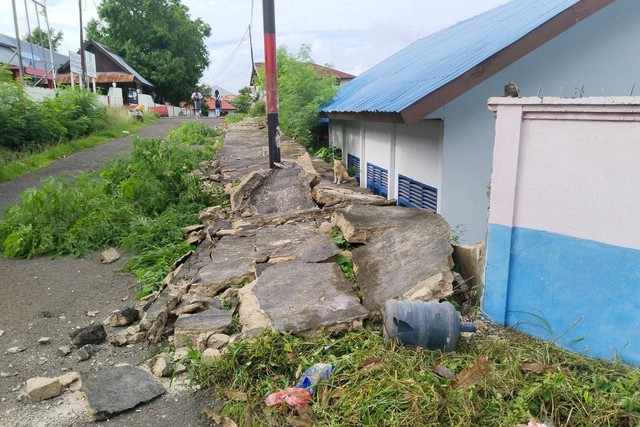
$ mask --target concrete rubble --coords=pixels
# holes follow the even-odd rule
[[[363,320],[377,317],[385,301],[390,298],[434,300],[449,296],[452,291],[452,247],[450,243],[450,228],[440,215],[423,210],[397,207],[394,202],[373,194],[354,183],[333,184],[332,166],[321,160],[311,158],[302,147],[283,137],[281,144],[282,163],[268,170],[268,153],[264,149],[267,130],[249,121],[230,126],[216,173],[230,198],[230,209],[210,208],[200,213],[200,223],[182,230],[185,238],[196,233],[205,233],[196,249],[167,278],[166,287],[149,301],[138,329],[151,341],[173,340],[176,348],[189,345],[207,352],[208,361],[227,345],[227,340],[212,342],[211,337],[223,335],[232,340],[256,336],[267,327],[308,337],[329,330],[351,330],[361,328]],[[356,246],[351,252],[357,282],[347,279],[335,261],[342,250],[327,237],[334,227],[339,227],[346,241]]]
[[[385,302],[390,298],[432,300],[444,298],[452,293],[452,250],[449,226],[440,215],[422,210],[397,207],[394,202],[373,194],[354,183],[333,184],[332,165],[311,156],[301,147],[283,136],[281,142],[282,162],[269,170],[265,127],[250,121],[230,126],[221,155],[202,170],[214,171],[210,177],[203,171],[194,172],[206,185],[223,185],[230,198],[230,209],[215,205],[199,212],[200,223],[182,229],[183,236],[195,249],[177,261],[163,282],[164,288],[148,298],[140,309],[131,307],[110,313],[105,320],[73,331],[70,335],[78,360],[88,360],[105,340],[116,346],[130,346],[145,340],[155,343],[173,342],[175,354],[159,353],[147,361],[144,370],[130,366],[117,366],[79,375],[75,371],[56,378],[33,378],[27,381],[27,394],[33,403],[58,396],[66,389],[84,391],[92,420],[104,420],[158,397],[166,391],[153,377],[172,377],[187,371],[183,362],[190,348],[200,350],[203,363],[210,363],[227,351],[226,347],[237,340],[255,337],[268,328],[307,337],[329,331],[360,330],[365,320],[378,317]],[[345,257],[353,262],[356,279],[346,277],[336,261]],[[352,248],[344,252],[329,236],[339,230]],[[120,255],[113,247],[102,253],[101,262],[114,262]],[[70,355],[72,346],[58,347],[59,357]],[[24,348],[12,347],[6,353],[20,353]],[[104,325],[114,329],[108,337]]]

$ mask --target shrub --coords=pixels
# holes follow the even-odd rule
[[[264,117],[266,114],[266,105],[264,99],[263,99],[256,101],[252,107],[250,108],[249,113],[248,113],[250,117]]]
[[[59,88],[55,96],[46,98],[41,102],[33,102],[25,96],[23,88],[18,82],[10,81],[0,81],[0,128],[4,130],[0,136],[0,146],[16,151],[29,151],[66,140],[71,140],[98,131],[106,126],[107,116],[106,107],[100,104],[96,97],[91,91],[79,89]]]
[[[135,139],[132,155],[111,161],[102,172],[83,173],[73,179],[64,176],[50,179],[44,182],[40,190],[30,189],[22,196],[20,204],[9,209],[4,219],[0,221],[0,250],[8,257],[21,257],[32,258],[36,256],[69,254],[81,256],[107,246],[120,246],[136,254],[125,267],[138,276],[144,294],[155,290],[173,262],[191,248],[183,240],[180,228],[197,222],[197,212],[212,202],[212,198],[220,195],[206,189],[192,172],[201,162],[213,158],[215,150],[211,140],[201,140],[208,145],[196,150],[186,141],[190,138],[184,135],[199,135],[212,133],[198,122],[185,122],[169,141],[154,139]]]

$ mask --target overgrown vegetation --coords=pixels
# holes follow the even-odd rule
[[[491,338],[477,337],[458,345],[458,351],[450,353],[408,348],[385,342],[379,325],[371,324],[363,331],[337,335],[325,335],[309,340],[270,331],[253,341],[237,341],[229,346],[228,352],[208,365],[193,355],[185,360],[195,381],[205,386],[214,386],[225,401],[222,413],[244,426],[300,425],[341,426],[513,426],[526,424],[531,417],[552,422],[554,426],[637,426],[640,422],[640,371],[623,366],[585,358],[512,331],[501,331],[502,335]],[[262,402],[268,394],[295,385],[301,371],[316,363],[332,363],[337,367],[330,378],[320,383],[307,411],[299,411],[285,406],[269,408]],[[436,373],[447,369],[458,375],[458,380],[448,379]],[[474,374],[464,381],[459,380],[466,373]]]
[[[124,106],[123,108],[109,108],[107,112],[105,128],[91,135],[70,141],[29,149],[16,150],[0,147],[0,182],[6,181],[43,167],[68,155],[97,145],[107,140],[121,136],[126,132],[134,131],[156,120],[158,116],[151,112],[145,114],[145,123],[133,120]]]
[[[313,141],[315,133],[319,125],[318,121],[320,108],[331,100],[337,91],[338,85],[336,78],[332,75],[320,77],[312,65],[311,52],[309,45],[302,45],[300,51],[296,54],[291,54],[283,47],[279,48],[277,53],[279,108],[281,129],[285,134],[293,138],[298,142],[308,147]],[[259,71],[257,80],[260,87],[264,90],[265,84],[265,71],[263,67]]]
[[[81,137],[105,128],[108,122],[107,107],[100,104],[96,96],[90,90],[74,89],[61,87],[53,97],[48,97],[40,102],[34,102],[25,95],[23,86],[17,82],[8,80],[5,75],[0,81],[0,142],[0,148],[13,151],[33,151],[51,145]]]
[[[118,246],[135,254],[124,267],[137,275],[141,289],[140,296],[153,292],[170,269],[173,262],[192,249],[183,239],[181,228],[197,222],[197,212],[211,203],[223,203],[221,192],[208,193],[193,172],[201,162],[212,158],[221,136],[219,132],[207,128],[198,122],[184,122],[166,141],[159,139],[135,139],[132,154],[110,162],[102,172],[83,173],[73,179],[64,176],[46,180],[40,190],[31,189],[22,196],[21,203],[9,209],[0,224],[0,249],[6,257],[32,258],[41,255],[57,255],[68,254],[79,256],[110,246]],[[193,144],[204,145],[203,149],[193,149]]]
[[[244,114],[248,113],[253,101],[251,94],[251,89],[246,86],[239,90],[239,94],[231,104],[236,108],[236,113]]]
[[[247,116],[246,114],[236,113],[234,114],[229,114],[225,116],[225,123],[236,123],[240,122],[246,118]]]

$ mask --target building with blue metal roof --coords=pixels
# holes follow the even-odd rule
[[[515,0],[419,40],[373,67],[342,87],[331,103],[322,109],[322,114],[330,119],[330,143],[342,149],[343,159],[348,165],[360,169],[360,184],[403,205],[428,209],[441,213],[464,244],[485,240],[495,126],[494,118],[487,108],[487,98],[503,95],[506,82],[515,81],[521,96],[564,97],[604,95],[628,96],[636,84],[640,85],[640,27],[636,22],[640,17],[640,2],[636,0]]]

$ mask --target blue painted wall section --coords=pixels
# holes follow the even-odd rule
[[[487,245],[486,287],[482,308],[492,320],[536,337],[550,341],[560,337],[556,343],[568,349],[594,357],[606,359],[618,358],[626,363],[640,366],[640,251],[538,230],[490,224]]]

